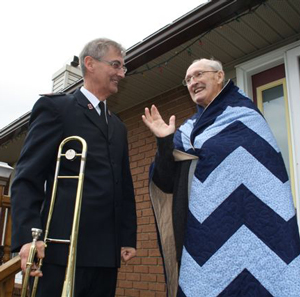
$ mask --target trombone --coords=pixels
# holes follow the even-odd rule
[[[44,236],[45,249],[47,247],[47,243],[51,242],[58,243],[65,243],[69,244],[69,251],[64,283],[61,297],[73,297],[74,293],[75,275],[76,263],[77,243],[79,227],[80,215],[82,198],[84,175],[87,151],[87,144],[85,140],[78,136],[71,136],[64,139],[59,146],[56,164],[51,200]],[[71,235],[70,236],[70,240],[54,239],[48,237],[50,226],[56,198],[58,179],[78,179],[76,196],[73,220]],[[33,265],[36,252],[36,242],[43,231],[41,229],[33,228],[32,231],[33,240],[31,246],[26,266],[26,270],[24,275],[22,288],[21,297],[26,297],[30,273]],[[64,157],[70,161],[74,160],[77,156],[81,156],[79,174],[75,176],[60,176],[59,173],[61,158]],[[70,141],[77,141],[81,143],[82,147],[81,153],[77,153],[74,149],[70,149],[63,153],[62,150],[65,144]],[[31,297],[35,297],[38,285],[39,277],[35,277],[32,288]],[[40,270],[44,261],[40,258],[38,262],[38,270]]]

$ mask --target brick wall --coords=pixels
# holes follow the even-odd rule
[[[133,259],[127,264],[123,264],[119,272],[116,296],[157,297],[166,297],[166,289],[161,256],[158,248],[155,222],[150,200],[148,189],[148,177],[149,167],[154,157],[156,150],[156,139],[142,121],[141,116],[144,112],[144,107],[150,107],[153,103],[157,106],[163,118],[167,122],[172,114],[176,115],[176,126],[178,126],[187,118],[195,112],[195,105],[190,98],[187,91],[184,87],[179,87],[120,114],[121,118],[126,125],[128,130],[129,151],[131,167],[135,191],[138,224],[137,245],[137,257]]]

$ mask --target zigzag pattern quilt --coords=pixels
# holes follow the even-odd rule
[[[231,80],[218,96],[204,111],[200,107],[197,113],[180,127],[175,134],[174,141],[176,149],[199,156],[199,160],[193,178],[190,191],[188,216],[179,279],[178,296],[195,297],[230,296],[257,297],[270,296],[285,297],[300,296],[300,247],[298,230],[289,181],[279,149],[266,121],[250,100],[244,96]]]

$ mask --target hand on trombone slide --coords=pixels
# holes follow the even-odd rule
[[[26,266],[30,250],[32,243],[28,243],[23,245],[19,253],[21,260],[21,268],[24,274],[26,271]],[[40,259],[44,258],[45,254],[45,245],[43,241],[37,241],[36,244],[36,256],[39,260]],[[41,277],[42,275],[43,277],[42,271],[38,270],[37,268],[37,264],[34,264],[31,269],[30,276],[36,277],[35,276]]]

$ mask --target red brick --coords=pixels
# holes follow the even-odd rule
[[[147,225],[141,226],[142,232],[146,232],[144,233],[150,232],[154,232],[152,233],[156,232],[156,228],[154,224],[149,224]]]
[[[141,258],[137,257],[133,258],[129,261],[131,262],[127,262],[128,265],[137,265],[141,264]]]
[[[138,225],[143,225],[147,224],[148,225],[150,221],[150,218],[148,217],[140,217],[142,218],[138,218],[137,223],[138,221]]]
[[[137,175],[145,172],[145,171],[144,167],[138,167],[131,169],[131,174],[133,175]]]
[[[131,162],[130,164],[130,168],[131,170],[138,167],[139,166],[141,165],[138,165],[138,162]]]
[[[155,295],[156,297],[155,292],[151,291],[153,292],[146,290],[148,291],[141,291],[141,296],[146,297],[155,297]]]
[[[153,150],[153,144],[151,143],[146,145],[145,145],[141,147],[139,147],[139,153],[146,152]]]
[[[149,271],[148,267],[146,266],[134,266],[134,272],[137,273],[148,273]]]
[[[136,194],[135,199],[136,203],[143,202],[144,200],[144,196],[142,195],[137,196]]]
[[[152,258],[144,258],[140,259],[142,260],[142,265],[157,265],[158,259],[154,257],[150,257]]]
[[[119,296],[124,296],[125,290],[122,288],[117,287],[116,290],[116,297]]]
[[[142,212],[142,216],[153,216],[154,215],[153,212],[152,208],[148,208],[150,209],[143,209]]]
[[[132,148],[137,148],[138,147],[145,146],[146,142],[146,140],[144,139],[139,139],[141,140],[132,143]]]
[[[133,281],[139,281],[141,279],[141,275],[137,273],[130,273],[126,274],[126,280]]]
[[[130,161],[131,162],[141,160],[145,158],[145,154],[143,153],[137,153],[139,154],[135,154],[131,156]]]
[[[163,266],[149,266],[149,271],[150,275],[152,273],[158,274],[162,274],[164,273]]]
[[[138,148],[134,149],[129,150],[129,156],[131,157],[138,154]]]
[[[155,224],[155,218],[154,217],[150,217],[150,223]],[[146,201],[145,198],[144,196],[144,201]]]
[[[158,281],[157,280],[157,276],[154,274],[142,274],[141,277],[141,281],[154,282]]]
[[[150,202],[142,202],[144,203],[140,203],[137,205],[137,209],[146,209],[151,207],[151,206]]]
[[[165,287],[166,285],[162,283],[149,283],[149,288],[150,290],[161,291],[165,291]]]
[[[153,250],[149,250],[149,256],[152,257],[160,257],[161,255],[159,249],[151,249]]]
[[[142,242],[141,243],[141,248],[149,248],[149,249],[153,248],[157,248],[157,242],[155,241],[144,241]]]
[[[166,290],[163,292],[155,292],[155,297],[166,297],[166,292],[165,294]]]
[[[150,201],[150,195],[148,194],[146,195],[144,195],[144,200],[146,201]],[[147,183],[148,185],[148,180]]]
[[[119,272],[118,275],[118,280],[125,280],[126,278],[126,274],[122,272]]]
[[[133,288],[138,289],[146,290],[150,287],[149,286],[148,282],[133,282]]]
[[[143,181],[137,181],[135,182],[134,183],[134,187],[135,189],[142,188],[145,186]]]
[[[141,189],[137,189],[136,193],[138,194],[136,195],[148,194],[148,188],[139,188]],[[144,173],[144,169],[143,167],[143,171]]]
[[[121,266],[121,270],[124,272],[133,272],[134,270],[134,266],[124,264],[122,265]]]
[[[140,257],[147,257],[149,254],[149,250],[147,249],[138,249],[137,252],[137,256]]]
[[[138,175],[137,178],[138,181],[144,180],[148,180],[149,179],[149,175],[148,172],[145,172],[145,173]]]
[[[142,297],[142,295],[140,295],[140,290],[130,289],[126,289],[125,292],[125,296],[128,297],[140,297],[140,296]]]
[[[165,276],[163,275],[157,275],[157,282],[165,283]]]
[[[132,288],[133,284],[131,281],[126,281],[120,280],[118,283],[119,287],[124,288]]]
[[[138,166],[144,166],[149,167],[152,162],[152,158],[145,158],[139,161],[138,162]]]
[[[147,158],[149,157],[154,159],[154,157],[156,153],[156,147],[151,150],[147,151],[146,150],[144,157]]]

